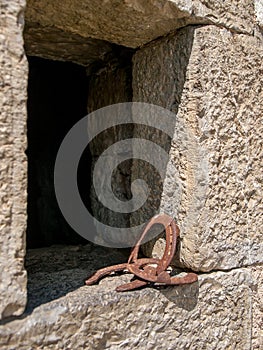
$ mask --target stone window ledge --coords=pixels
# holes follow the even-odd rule
[[[199,282],[191,285],[156,288],[146,288],[136,291],[121,293],[114,292],[117,286],[130,280],[131,274],[112,276],[103,279],[97,286],[84,286],[83,281],[91,272],[105,265],[118,263],[127,259],[125,252],[88,245],[84,247],[76,246],[56,246],[49,248],[35,249],[28,252],[27,265],[29,279],[28,286],[28,304],[26,312],[23,316],[0,327],[0,348],[13,349],[19,343],[19,349],[69,349],[73,348],[98,349],[154,349],[171,349],[177,346],[184,348],[188,346],[200,348],[209,341],[217,341],[217,349],[233,348],[248,349],[251,336],[251,277],[248,269],[238,269],[228,272],[217,272],[199,275]]]

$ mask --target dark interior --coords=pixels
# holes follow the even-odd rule
[[[127,260],[129,249],[116,249],[98,246],[84,239],[71,228],[64,218],[57,203],[54,187],[54,168],[57,152],[63,139],[72,126],[89,112],[113,103],[123,102],[131,99],[132,94],[131,81],[131,54],[122,58],[123,51],[116,50],[114,58],[110,57],[110,69],[99,74],[100,66],[94,65],[92,74],[90,66],[87,74],[87,68],[70,62],[54,61],[36,57],[28,56],[29,67],[28,90],[28,146],[27,150],[28,162],[28,202],[27,247],[26,265],[28,276],[28,302],[26,312],[31,312],[36,306],[58,298],[83,285],[85,278],[92,273],[103,266],[116,264]],[[96,159],[96,154],[92,156],[91,151],[93,146],[95,151],[100,150],[105,146],[103,142],[109,140],[114,143],[118,135],[111,130],[105,132],[85,149],[78,167],[78,187],[85,206],[99,219],[101,208],[95,205],[92,209],[92,186],[91,181],[92,165]],[[124,179],[123,194],[120,198],[124,200],[129,197],[129,176],[120,168],[118,176]],[[122,73],[128,77],[124,87],[120,87],[116,94],[115,86],[119,87],[119,77]]]
[[[88,67],[69,62],[51,60],[33,56],[28,56],[29,69],[28,88],[28,146],[27,150],[28,162],[28,212],[27,235],[27,248],[40,248],[60,244],[65,245],[85,244],[89,243],[71,228],[63,217],[56,200],[54,185],[54,166],[58,150],[62,141],[70,129],[82,118],[90,112],[111,104],[122,102],[132,101],[132,86],[131,71],[133,50],[113,45],[111,51],[103,62],[99,61]],[[132,135],[132,127],[128,126],[126,132],[112,128],[103,132],[100,136],[91,141],[83,153],[78,169],[78,186],[81,197],[86,207],[98,220],[110,225],[112,220],[118,220],[120,227],[129,225],[129,218],[124,215],[116,218],[108,209],[102,208],[94,193],[91,181],[93,167],[99,154],[111,144],[121,139]],[[124,201],[130,198],[130,171],[131,165],[128,160],[115,171],[119,174],[113,175],[112,182],[113,190],[117,197]]]
[[[78,234],[74,232],[64,219],[56,202],[53,181],[54,166],[57,152],[64,137],[70,129],[76,122],[87,114],[88,80],[85,67],[69,62],[62,62],[33,57],[28,57],[29,67],[28,92],[28,147],[27,151],[28,161],[28,209],[27,248],[35,248],[47,246],[54,244],[78,244],[86,242]],[[85,181],[89,181],[90,163],[86,155]]]

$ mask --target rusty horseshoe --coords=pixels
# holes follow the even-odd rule
[[[197,274],[191,272],[182,277],[175,276],[171,277],[167,270],[172,260],[175,253],[177,240],[180,234],[179,228],[173,218],[165,214],[158,214],[151,219],[146,225],[140,238],[132,250],[127,263],[120,264],[107,267],[100,269],[85,281],[85,285],[91,285],[96,283],[101,278],[114,272],[123,271],[127,271],[135,275],[135,279],[131,282],[127,283],[116,288],[116,291],[121,292],[136,289],[151,284],[175,285],[192,283],[198,280]],[[160,224],[164,226],[166,234],[166,244],[164,253],[162,258],[138,258],[139,248],[150,229],[154,224]]]

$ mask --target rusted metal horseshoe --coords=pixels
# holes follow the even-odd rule
[[[180,231],[173,218],[165,214],[160,214],[153,217],[147,224],[140,238],[132,250],[127,263],[125,263],[103,268],[94,273],[91,277],[86,280],[86,285],[91,285],[95,283],[103,277],[117,271],[127,271],[134,274],[136,278],[131,282],[120,286],[115,289],[119,292],[127,291],[142,287],[148,284],[153,283],[168,285],[174,285],[192,283],[197,281],[198,277],[195,273],[188,273],[182,277],[175,276],[171,277],[167,271],[166,271],[171,262],[176,250],[176,246],[177,240],[180,234]],[[154,224],[160,224],[164,226],[166,234],[166,244],[164,253],[162,258],[142,258],[138,259],[139,248],[150,229]]]
[[[167,276],[165,271],[170,264],[175,253],[177,240],[179,236],[179,229],[174,220],[165,214],[154,216],[148,223],[145,228],[140,238],[135,247],[134,247],[128,260],[128,270],[136,276],[147,281],[152,282],[161,282],[158,278],[160,279],[162,275],[164,284],[165,282],[164,280]],[[160,224],[164,226],[166,233],[166,245],[164,253],[162,259],[158,259],[157,266],[149,268],[141,259],[137,259],[140,246],[143,240],[150,229],[154,224]],[[162,273],[165,272],[165,274]]]

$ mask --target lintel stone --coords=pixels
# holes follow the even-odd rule
[[[112,0],[91,0],[87,1],[67,0],[62,1],[58,0],[27,0],[25,36],[26,40],[26,50],[33,55],[45,55],[45,57],[57,57],[56,59],[78,58],[81,64],[86,64],[99,54],[98,45],[101,45],[101,56],[107,51],[107,45],[104,41],[135,48],[182,27],[192,24],[214,24],[221,27],[225,27],[235,32],[248,34],[252,35],[255,26],[254,3],[250,0],[241,1],[237,0],[220,1],[190,0]],[[82,57],[78,53],[81,46],[84,50],[86,57]],[[88,52],[89,47],[93,48],[93,53]],[[100,43],[94,43],[94,39],[99,39]]]

